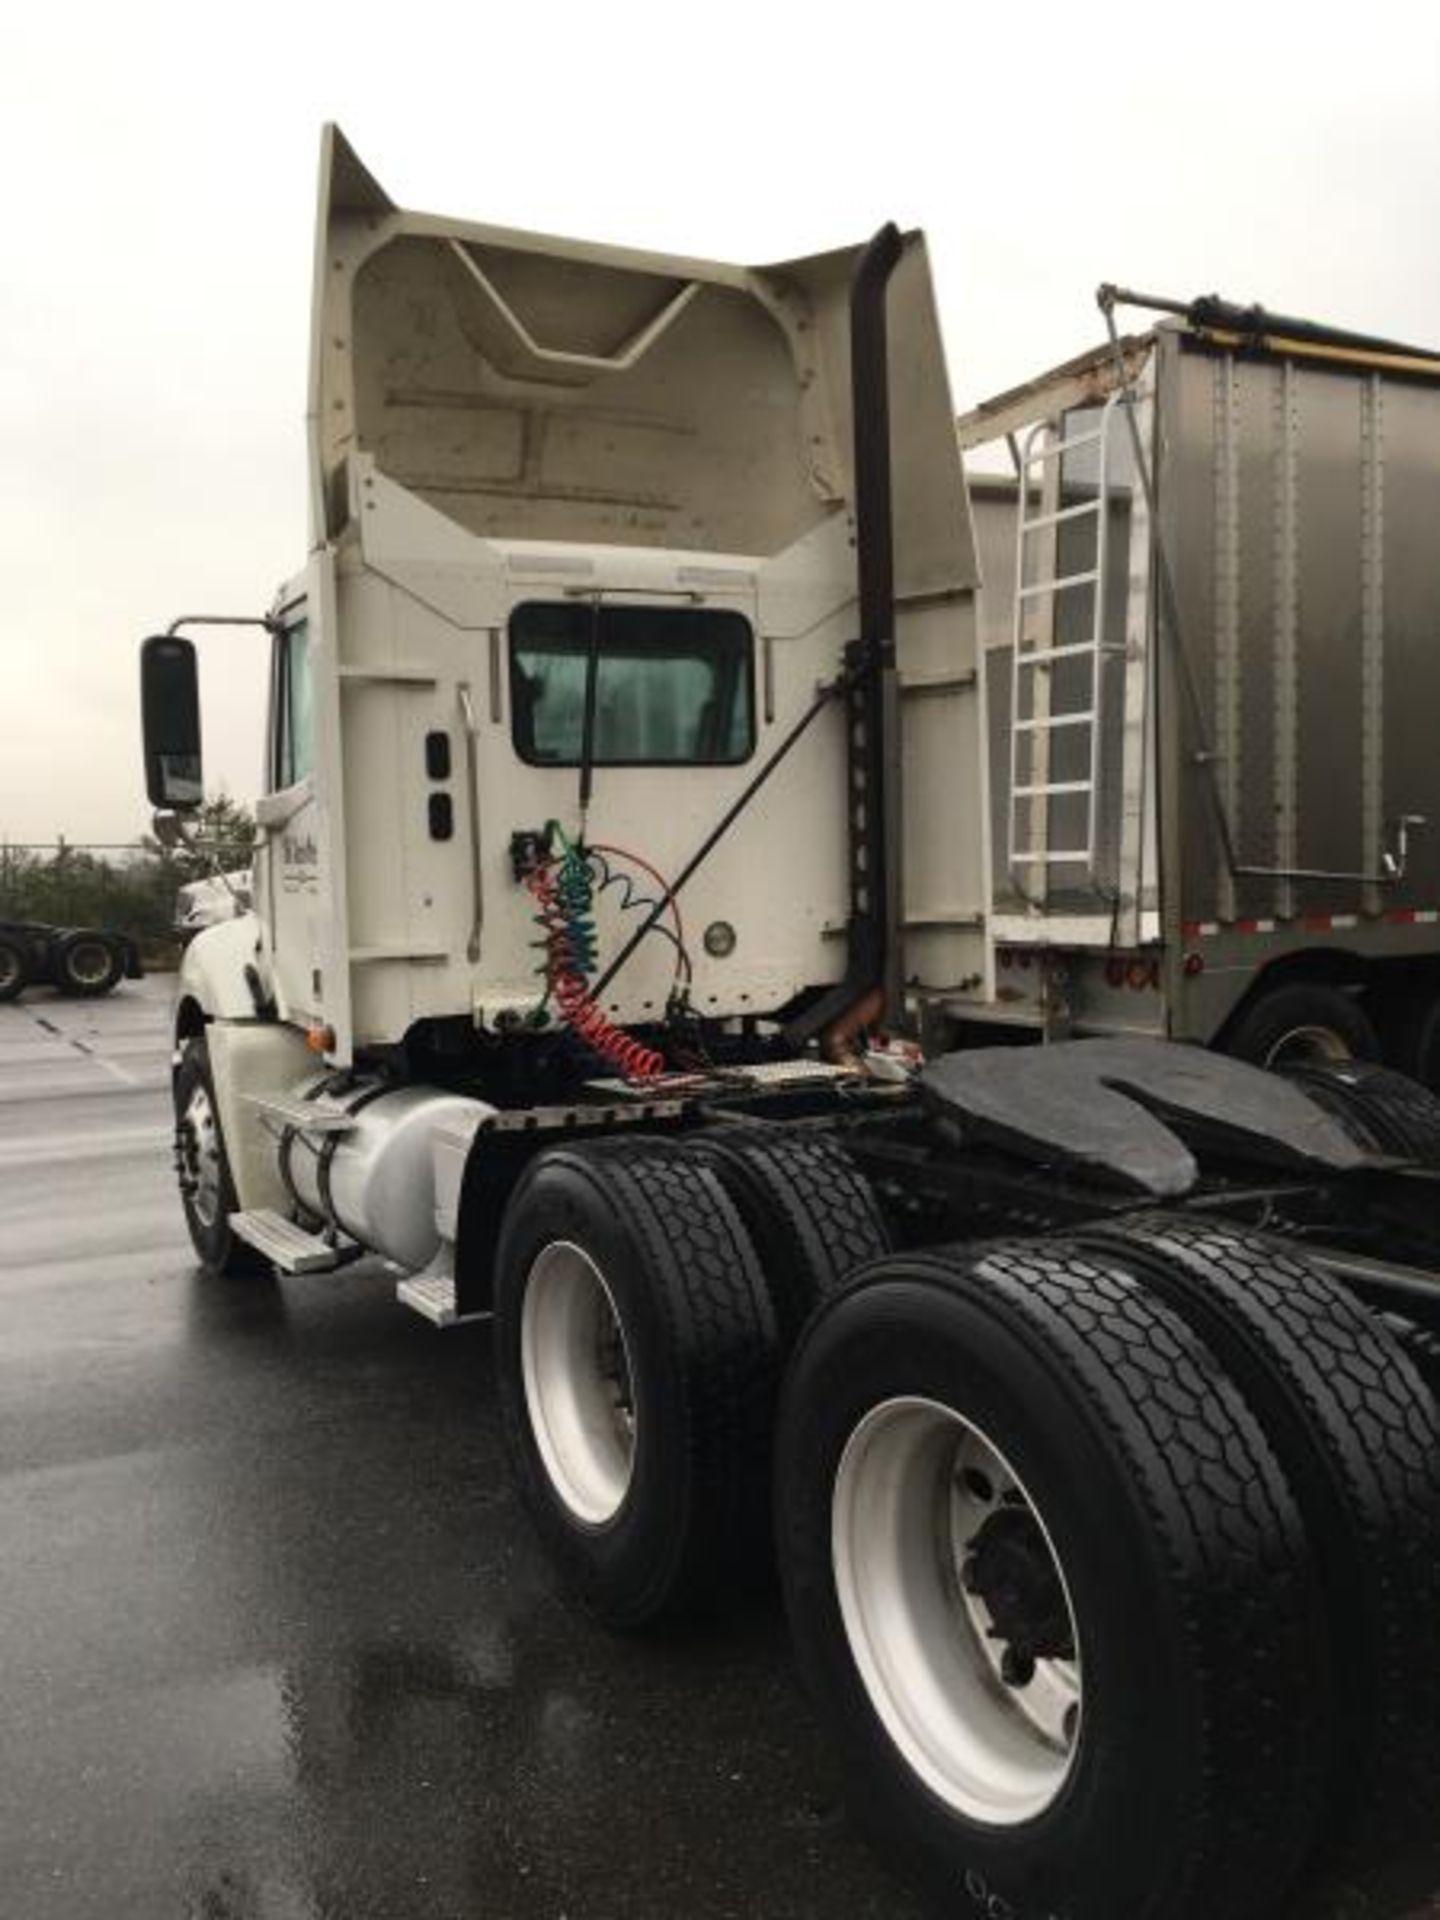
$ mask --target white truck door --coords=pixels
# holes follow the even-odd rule
[[[294,1024],[326,1033],[323,1051],[334,1064],[347,1064],[350,1058],[349,977],[345,939],[343,839],[335,802],[318,789],[316,762],[336,767],[338,792],[338,714],[333,635],[333,559],[326,551],[311,559],[305,593],[283,607],[274,644],[265,792],[255,811],[264,836],[257,864],[258,900],[280,1017]]]

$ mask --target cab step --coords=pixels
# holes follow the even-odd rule
[[[232,1232],[271,1261],[282,1273],[295,1274],[329,1271],[347,1262],[352,1256],[351,1249],[334,1245],[320,1235],[310,1232],[270,1208],[231,1213],[229,1222]]]
[[[402,1280],[396,1286],[396,1297],[399,1302],[411,1308],[437,1327],[445,1328],[456,1324],[459,1317],[456,1310],[454,1277],[424,1273],[419,1273]]]

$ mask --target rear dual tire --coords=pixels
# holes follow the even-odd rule
[[[736,1166],[723,1151],[624,1137],[541,1155],[513,1198],[500,1246],[496,1314],[501,1403],[527,1506],[571,1582],[605,1620],[629,1628],[715,1604],[768,1562],[764,1512],[778,1381],[794,1294],[763,1271],[789,1252],[816,1309],[799,1340],[783,1396],[774,1480],[781,1569],[799,1662],[849,1768],[857,1813],[899,1865],[961,1911],[1026,1920],[1235,1920],[1274,1912],[1326,1833],[1358,1843],[1407,1833],[1435,1781],[1437,1693],[1429,1651],[1440,1535],[1435,1406],[1388,1333],[1312,1268],[1230,1229],[1149,1219],[1110,1234],[913,1254],[872,1264],[848,1286],[843,1238],[819,1267],[803,1233],[803,1170]]]
[[[685,1148],[701,1163],[712,1167],[742,1220],[762,1266],[786,1354],[813,1310],[841,1289],[855,1269],[889,1251],[889,1237],[870,1184],[838,1147],[824,1137],[778,1130],[723,1127],[687,1138]]]
[[[774,1417],[784,1359],[811,1308],[840,1289],[854,1267],[886,1250],[886,1232],[868,1185],[836,1146],[819,1138],[727,1129],[682,1139],[630,1136],[542,1153],[511,1196],[497,1253],[495,1299],[497,1375],[507,1437],[524,1503],[568,1582],[601,1618],[634,1628],[714,1607],[772,1571],[770,1470]]]
[[[888,1261],[814,1317],[797,1350],[784,1397],[776,1463],[780,1561],[798,1662],[849,1768],[855,1812],[904,1871],[921,1876],[951,1911],[1037,1920],[1230,1920],[1271,1911],[1310,1848],[1325,1785],[1330,1710],[1314,1577],[1297,1506],[1255,1419],[1210,1353],[1178,1317],[1108,1255],[1031,1243],[978,1251],[938,1250]],[[971,1476],[977,1457],[1002,1530],[956,1539],[980,1513]]]
[[[639,1627],[714,1605],[766,1565],[770,1444],[780,1367],[779,1337],[763,1273],[739,1216],[714,1171],[661,1140],[619,1139],[545,1152],[530,1166],[509,1203],[497,1253],[494,1310],[498,1391],[507,1441],[525,1506],[567,1582],[600,1618],[619,1628]]]
[[[1116,1258],[1157,1298],[1164,1301],[1216,1355],[1264,1432],[1299,1506],[1324,1597],[1326,1664],[1335,1681],[1337,1723],[1329,1795],[1329,1832],[1364,1849],[1385,1838],[1413,1838],[1431,1825],[1440,1764],[1440,1427],[1432,1395],[1404,1346],[1382,1322],[1315,1266],[1235,1227],[1158,1215],[1075,1237],[1087,1247]]]
[[[1296,1066],[1288,1074],[1320,1105],[1333,1114],[1356,1142],[1369,1151],[1440,1167],[1440,1095],[1403,1073],[1364,1060],[1322,1065]]]

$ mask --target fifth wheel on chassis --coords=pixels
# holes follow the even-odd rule
[[[1300,1059],[1284,1074],[1143,1034],[958,1048],[997,1006],[985,670],[973,525],[922,238],[886,227],[867,245],[759,270],[542,237],[399,210],[332,128],[323,149],[310,393],[310,558],[264,618],[271,691],[252,911],[201,931],[185,951],[175,1011],[176,1164],[189,1231],[210,1274],[339,1272],[368,1255],[389,1263],[400,1300],[441,1324],[490,1315],[503,1420],[524,1503],[566,1577],[605,1622],[628,1628],[722,1606],[777,1562],[801,1667],[848,1770],[857,1819],[946,1912],[1045,1920],[1259,1920],[1318,1872],[1399,1857],[1430,1836],[1440,1769],[1440,1413],[1440,1102],[1378,1064]],[[147,788],[156,807],[187,813],[203,796],[196,651],[177,625],[142,648]]]

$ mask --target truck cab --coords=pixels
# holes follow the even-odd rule
[[[658,897],[842,668],[858,617],[847,300],[855,250],[758,270],[565,242],[398,211],[336,132],[327,137],[322,176],[310,393],[311,555],[273,606],[270,729],[256,891],[262,985],[286,1025],[323,1038],[322,1057],[336,1067],[443,1022],[489,1043],[543,1024],[545,993],[525,861],[552,829],[603,851],[596,906],[599,952],[611,959]],[[983,749],[974,632],[975,554],[922,238],[904,240],[889,293],[898,523],[897,635],[907,707],[906,778],[927,813],[938,798],[955,816],[951,833],[916,835],[908,851],[904,973],[918,994],[965,979],[981,995],[989,977],[982,908],[988,858],[972,796]],[[604,993],[606,1019],[662,1040],[667,1011],[708,1023],[784,1022],[845,977],[850,909],[844,724],[836,701],[743,806],[654,934],[633,951]]]
[[[383,1264],[401,1302],[438,1324],[493,1319],[495,1391],[522,1502],[565,1578],[602,1621],[629,1629],[714,1608],[778,1562],[800,1662],[874,1828],[941,1900],[988,1913],[1250,1920],[1276,1912],[1327,1836],[1372,1847],[1440,1778],[1440,1667],[1428,1654],[1440,1552],[1440,1239],[1434,1223],[1440,1101],[1381,1069],[1280,1075],[1137,1033],[1067,1043],[1055,995],[1009,1000],[994,963],[997,925],[1019,949],[1166,948],[1170,699],[1157,651],[1139,438],[1120,439],[1128,373],[1089,420],[1047,390],[1017,487],[1008,752],[994,754],[977,550],[922,237],[885,227],[864,246],[757,269],[540,237],[398,210],[333,128],[324,144],[310,368],[310,555],[265,617],[272,680],[253,912],[203,931],[186,951],[176,1012],[176,1155],[183,1206],[207,1283]],[[180,823],[204,794],[194,648],[181,623],[143,648],[147,786]],[[944,1046],[985,1021],[1052,1047]],[[940,1036],[929,1062],[884,1041],[890,1027]],[[1096,871],[1132,894],[1096,905]]]

